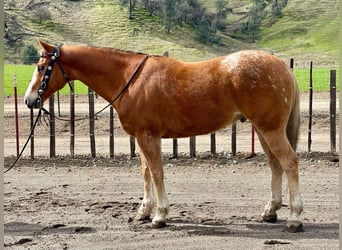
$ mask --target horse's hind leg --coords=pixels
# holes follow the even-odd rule
[[[303,206],[300,192],[299,183],[298,162],[298,158],[296,154],[292,148],[289,142],[283,129],[278,129],[270,132],[266,132],[261,135],[264,139],[272,153],[275,156],[286,173],[288,178],[289,196],[290,211],[290,215],[288,219],[287,226],[288,231],[295,232],[302,231],[302,222],[300,216],[303,210]]]
[[[153,194],[153,188],[150,171],[148,167],[147,168],[147,163],[143,153],[140,154],[141,162],[141,168],[142,174],[144,178],[144,197],[141,205],[135,218],[137,220],[147,220],[151,217],[150,216],[155,204]]]
[[[148,176],[147,180],[152,180],[154,185],[154,189],[156,193],[157,203],[157,210],[155,215],[152,221],[152,226],[157,229],[166,225],[165,221],[169,210],[169,204],[165,190],[164,183],[164,175],[162,166],[161,147],[161,139],[158,137],[154,137],[148,134],[144,133],[136,136],[136,138],[140,148],[140,152],[142,153],[147,167],[149,171],[149,175],[147,172],[147,169],[145,169],[145,174],[144,178]],[[145,186],[145,190],[147,189],[152,187]]]
[[[259,139],[262,146],[264,150],[268,157],[269,166],[270,166],[272,174],[271,185],[271,195],[270,199],[264,209],[264,211],[261,215],[263,221],[270,222],[272,223],[277,221],[277,216],[276,211],[280,209],[282,205],[282,182],[283,170],[279,162],[270,150],[268,146],[260,134],[258,132]]]

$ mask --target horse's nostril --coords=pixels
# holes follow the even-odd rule
[[[25,99],[25,105],[28,105],[28,101],[29,100]]]

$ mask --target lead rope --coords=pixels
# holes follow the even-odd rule
[[[71,121],[71,119],[65,119],[57,117],[53,115],[42,106],[39,110],[38,114],[27,140],[22,149],[20,153],[10,167],[3,172],[5,173],[9,171],[9,170],[13,168],[18,161],[22,155],[25,149],[33,134],[35,128],[41,115],[42,111],[44,111],[44,114],[50,115],[52,117],[58,120],[65,121]],[[133,73],[130,78],[115,98],[107,105],[95,114],[95,116],[99,114],[112,105],[124,92],[128,87],[139,71],[146,61],[150,55],[146,55],[144,58],[137,67]],[[85,118],[74,119],[74,121],[79,121],[84,120],[90,118],[88,117],[83,117]],[[69,84],[71,87],[70,83]]]
[[[22,155],[25,149],[33,134],[35,128],[41,116],[42,110],[43,109],[39,109],[39,111],[36,119],[34,123],[30,133],[20,153],[17,157],[15,161],[11,164],[12,165],[3,172],[5,173],[9,171],[9,170],[13,168],[18,161]]]

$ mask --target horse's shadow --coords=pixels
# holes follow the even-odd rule
[[[286,239],[290,240],[305,239],[339,239],[339,223],[304,223],[303,225],[304,231],[297,233],[290,233],[285,231],[286,224],[286,220],[279,220],[275,223],[270,223],[246,220],[247,221],[240,220],[237,222],[234,221],[227,223],[220,221],[207,221],[204,223],[200,223],[197,221],[192,219],[175,217],[168,220],[167,227],[163,230],[178,231],[186,232],[189,235],[193,235],[197,236],[202,235],[210,236],[233,237],[241,237],[261,239]]]

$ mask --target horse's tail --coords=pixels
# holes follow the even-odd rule
[[[298,85],[293,75],[294,91],[294,99],[292,107],[287,126],[286,130],[288,139],[295,152],[297,148],[298,137],[299,138],[300,117],[300,103],[299,96],[300,98],[299,92]]]

